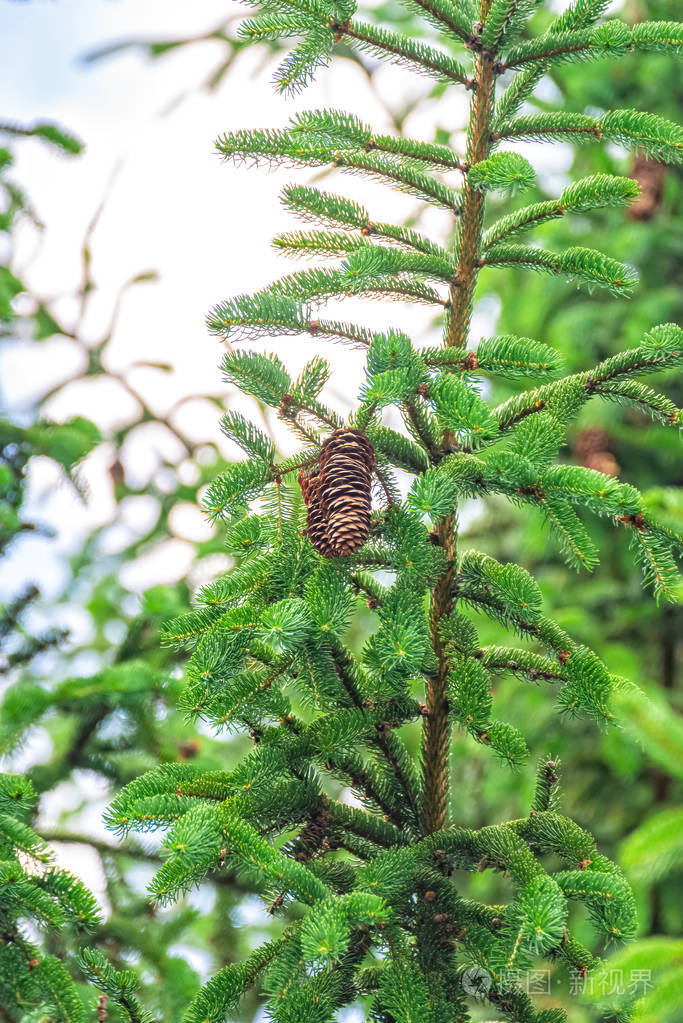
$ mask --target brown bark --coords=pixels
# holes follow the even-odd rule
[[[450,726],[448,699],[448,664],[439,634],[440,622],[453,611],[455,599],[457,540],[457,519],[454,513],[439,524],[436,531],[436,541],[446,554],[446,568],[436,584],[432,597],[430,617],[432,645],[439,667],[427,681],[425,719],[422,748],[424,793],[423,826],[426,835],[441,830],[446,824],[448,811]],[[465,179],[459,236],[457,274],[451,288],[451,313],[445,343],[456,348],[466,346],[478,273],[484,210],[484,194],[471,187]],[[466,159],[468,167],[486,158],[489,151],[495,87],[494,57],[480,52],[476,58],[476,76],[471,108]],[[488,4],[482,0],[482,14],[487,14]]]

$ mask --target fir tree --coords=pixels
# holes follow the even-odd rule
[[[453,249],[398,225],[377,223],[368,211],[340,195],[294,184],[283,192],[286,207],[315,226],[276,239],[287,253],[330,257],[337,262],[290,274],[258,292],[226,301],[208,319],[213,332],[232,341],[308,334],[368,349],[357,409],[345,423],[320,399],[330,368],[317,358],[293,381],[280,358],[238,349],[222,364],[227,380],[276,411],[302,441],[301,454],[279,461],[271,440],[237,414],[225,415],[223,429],[250,457],[212,482],[205,501],[210,515],[225,522],[234,569],[199,592],[195,608],[167,626],[166,641],[191,649],[181,705],[193,718],[251,734],[255,747],[235,770],[208,772],[191,764],[166,765],[130,783],[110,806],[109,825],[118,832],[166,828],[165,859],[150,888],[157,902],[169,903],[224,866],[237,870],[277,914],[294,907],[280,937],[216,973],[188,1008],[186,1023],[220,1022],[257,983],[278,1023],[326,1022],[358,998],[381,1023],[466,1021],[472,995],[486,998],[498,1017],[525,1023],[561,1023],[563,1011],[538,1008],[515,978],[543,958],[585,975],[597,961],[569,928],[569,905],[583,903],[598,933],[613,942],[634,936],[634,899],[619,868],[599,853],[592,837],[557,809],[558,761],[542,757],[529,816],[470,830],[458,825],[457,793],[449,794],[450,731],[456,726],[513,768],[530,755],[521,732],[495,714],[492,675],[504,672],[552,684],[560,711],[609,725],[627,685],[544,613],[539,587],[526,570],[458,544],[458,505],[491,494],[541,509],[572,567],[591,569],[599,555],[578,513],[600,515],[628,534],[635,557],[658,599],[673,599],[682,537],[652,514],[636,489],[598,471],[556,461],[568,427],[590,398],[631,403],[668,428],[681,427],[681,411],[640,377],[681,361],[683,332],[672,323],[650,327],[636,346],[566,376],[554,351],[538,339],[501,335],[470,346],[470,317],[480,269],[521,267],[626,298],[638,284],[632,269],[600,251],[578,247],[551,252],[518,238],[546,221],[634,201],[639,190],[632,180],[596,174],[571,184],[556,200],[532,204],[487,224],[487,194],[520,192],[534,182],[533,166],[504,147],[508,139],[615,141],[672,163],[683,160],[682,129],[653,113],[622,109],[591,115],[560,111],[529,115],[519,110],[547,70],[566,60],[618,59],[631,52],[680,54],[683,36],[677,23],[601,21],[605,0],[577,0],[539,36],[526,29],[538,3],[521,0],[416,0],[411,4],[438,32],[439,48],[357,20],[348,0],[269,0],[242,29],[248,39],[297,38],[275,77],[284,93],[306,85],[341,40],[472,93],[466,150],[378,134],[354,116],[333,109],[299,114],[282,130],[236,132],[218,139],[218,152],[233,160],[337,168],[391,185],[452,214],[458,224]],[[374,332],[360,324],[323,318],[317,310],[327,299],[349,295],[417,301],[436,307],[443,319],[443,346],[421,348],[402,331]],[[458,894],[462,871],[502,871],[509,883],[507,904],[489,905]],[[85,965],[132,1019],[130,982],[91,953]],[[359,652],[348,642],[347,628],[360,598],[377,614],[377,628]],[[483,400],[478,383],[491,374],[529,383],[498,406]],[[492,619],[530,645],[481,646],[475,624],[478,615]],[[412,757],[400,729],[421,720],[422,756]],[[364,469],[377,481],[375,509],[367,523]],[[401,412],[406,430],[394,432],[382,420],[388,407]],[[328,794],[341,784],[355,792],[354,806]],[[414,476],[403,500],[396,468]]]

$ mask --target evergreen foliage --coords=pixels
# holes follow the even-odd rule
[[[14,1012],[27,1005],[42,1009],[53,1018],[76,1023],[85,1019],[85,1010],[77,988],[62,961],[54,955],[44,953],[25,931],[24,921],[31,920],[56,932],[71,927],[84,931],[93,930],[100,920],[97,905],[83,884],[66,872],[54,866],[54,854],[24,820],[36,797],[30,782],[20,776],[3,774],[0,778],[0,920],[2,926],[2,943],[0,947],[0,996],[6,1012]]]
[[[609,967],[632,977],[645,977],[650,980],[648,985],[632,985],[621,992],[616,1005],[621,1018],[630,1018],[636,1023],[673,1023],[681,1009],[681,983],[683,979],[683,950],[678,940],[661,936],[641,939],[610,957]],[[683,864],[680,853],[683,819],[678,806],[656,811],[646,820],[620,845],[620,860],[637,886],[649,883],[667,881],[677,884]],[[619,694],[618,704],[626,729],[636,732],[639,742],[656,762],[667,765],[668,770],[679,777],[683,774],[683,736],[679,720],[663,702],[643,699],[631,686],[623,686]],[[593,992],[593,999],[598,1002],[602,1000],[598,992]]]
[[[115,844],[90,831],[84,816],[83,782],[113,792],[151,766],[200,756],[208,768],[225,762],[213,756],[214,742],[206,735],[200,744],[177,710],[181,656],[159,647],[160,622],[179,613],[187,605],[187,587],[155,587],[140,600],[120,580],[121,566],[176,534],[171,519],[179,501],[197,502],[197,494],[223,465],[212,444],[203,450],[210,457],[182,481],[174,458],[166,462],[160,475],[145,479],[130,473],[130,446],[151,421],[175,436],[178,461],[189,458],[199,445],[168,419],[159,419],[130,380],[105,370],[114,323],[102,322],[99,338],[82,322],[102,293],[92,276],[91,225],[82,245],[82,275],[65,305],[63,295],[33,294],[18,232],[27,220],[39,231],[38,212],[17,179],[21,148],[47,142],[61,156],[78,154],[81,145],[63,129],[40,122],[32,127],[1,124],[3,151],[0,170],[2,254],[0,269],[0,340],[5,367],[18,349],[40,364],[54,365],[54,345],[63,351],[66,336],[77,353],[76,370],[55,384],[45,374],[31,395],[36,404],[20,405],[3,372],[3,396],[10,408],[0,412],[0,668],[0,788],[11,796],[2,808],[0,924],[0,1018],[13,1021],[125,1021],[138,1011],[130,992],[135,985],[139,1003],[169,1023],[179,1021],[200,984],[197,972],[173,947],[185,939],[211,945],[199,915],[187,905],[167,914],[151,910],[135,877],[159,859],[140,843]],[[126,505],[143,495],[157,511],[140,533],[129,533],[125,545],[114,552],[104,542],[113,522],[99,520],[69,560],[53,541],[54,514],[35,498],[47,473],[51,486],[78,505],[90,498],[81,462],[92,454],[109,470],[113,513],[120,526]],[[46,412],[56,396],[71,410],[74,380],[84,400],[104,380],[136,397],[131,413],[100,429],[77,413],[58,423]],[[84,983],[96,973],[78,959],[82,949],[106,964],[109,979],[123,973],[124,999]],[[238,947],[228,915],[240,897],[232,882],[217,885],[216,902],[225,920],[216,939],[222,947]],[[194,545],[196,558],[216,556],[221,541],[211,538]],[[28,583],[48,577],[51,592],[46,595]],[[139,271],[121,291],[154,278]],[[57,581],[43,561],[43,551],[58,566]],[[149,363],[147,372],[168,373],[165,364]],[[96,891],[101,913],[83,884]],[[76,860],[69,873],[56,865]],[[79,626],[68,632],[76,608]],[[12,581],[28,574],[26,585]]]
[[[295,273],[254,294],[227,301],[210,315],[211,330],[231,339],[309,333],[367,348],[366,376],[349,427],[365,431],[375,447],[380,500],[366,544],[349,557],[319,558],[306,534],[296,475],[315,461],[324,436],[344,425],[318,399],[328,371],[317,362],[293,382],[279,358],[252,352],[229,353],[223,370],[244,392],[277,410],[306,446],[298,457],[278,463],[268,442],[239,416],[226,417],[225,429],[251,456],[212,483],[205,502],[212,517],[225,520],[236,568],[198,594],[196,609],[167,626],[167,640],[191,650],[182,702],[190,716],[250,734],[254,748],[233,771],[159,768],[125,787],[110,808],[110,826],[120,832],[166,828],[163,863],[150,888],[160,904],[172,900],[227,864],[268,901],[276,914],[296,904],[296,917],[278,939],[212,977],[188,1009],[187,1021],[219,1021],[258,981],[277,1023],[332,1022],[339,1009],[362,997],[377,1020],[405,1023],[469,1019],[467,968],[478,967],[488,979],[482,992],[499,1016],[522,1023],[561,1023],[564,1012],[539,1009],[510,975],[546,957],[584,976],[598,962],[572,931],[568,904],[583,903],[596,931],[612,942],[634,937],[635,901],[619,868],[597,851],[593,838],[556,810],[556,761],[543,758],[529,817],[470,829],[451,823],[448,759],[453,724],[514,767],[529,754],[520,730],[496,716],[495,671],[556,683],[560,711],[610,723],[624,687],[599,659],[545,614],[538,584],[524,568],[457,545],[457,506],[466,499],[495,493],[543,511],[571,566],[593,568],[599,555],[575,508],[627,529],[636,558],[658,598],[675,599],[681,536],[648,508],[636,489],[598,471],[555,461],[569,426],[592,396],[632,403],[669,427],[680,427],[680,409],[637,378],[681,361],[683,332],[671,323],[648,330],[638,347],[564,377],[557,354],[538,340],[503,335],[469,348],[469,322],[481,267],[523,267],[626,295],[637,285],[632,269],[599,251],[575,246],[557,253],[500,239],[544,220],[630,202],[634,186],[601,174],[567,189],[558,200],[512,214],[483,234],[487,191],[530,187],[534,174],[516,154],[491,151],[502,138],[563,138],[576,134],[633,145],[672,163],[681,159],[681,129],[652,114],[623,110],[580,121],[565,112],[515,117],[520,104],[555,60],[623,57],[635,49],[674,55],[681,50],[678,25],[597,23],[607,5],[601,0],[578,0],[540,37],[519,41],[537,4],[502,0],[473,4],[416,0],[410,4],[441,32],[445,49],[460,44],[471,53],[471,76],[449,75],[472,88],[467,153],[379,135],[337,110],[300,115],[283,131],[242,131],[219,138],[218,150],[225,158],[339,168],[392,184],[458,217],[454,257],[397,226],[373,224],[359,207],[338,196],[295,186],[284,193],[289,209],[335,229],[284,236],[277,243],[284,251],[339,257],[339,266]],[[269,0],[244,30],[250,38],[301,37],[276,75],[284,92],[304,87],[341,39],[431,71],[439,58],[389,32],[378,35],[353,22],[353,5],[316,0]],[[416,300],[436,305],[444,321],[444,348],[421,350],[405,334],[317,319],[316,307],[327,298],[347,295]],[[504,871],[508,884],[508,904],[493,906],[458,895],[460,872]],[[478,383],[488,372],[506,378],[551,379],[496,406],[484,399]],[[358,653],[347,643],[347,623],[361,594],[376,615],[376,629]],[[532,643],[533,647],[482,647],[474,621],[481,614]],[[400,735],[403,724],[423,719],[421,761],[417,762]],[[90,965],[126,1009],[126,983],[93,959]],[[335,781],[354,791],[353,809],[326,792]],[[381,422],[388,406],[404,416],[406,436]],[[514,67],[519,70],[495,106],[495,80]],[[394,467],[416,476],[402,501]],[[436,173],[462,173],[462,188],[446,185]]]
[[[197,752],[182,725],[167,715],[178,696],[178,686],[168,674],[172,666],[168,651],[158,654],[158,624],[183,605],[173,593],[160,588],[148,594],[142,612],[130,618],[118,648],[108,646],[111,662],[87,676],[47,679],[39,663],[59,663],[62,675],[68,662],[68,636],[62,628],[37,629],[30,618],[41,602],[37,588],[22,590],[0,610],[0,671],[3,689],[0,710],[0,756],[19,755],[38,727],[49,735],[50,756],[32,765],[25,775],[0,772],[0,1008],[8,1021],[40,1019],[54,1023],[85,1023],[106,1012],[111,1020],[152,1019],[131,993],[143,987],[147,1002],[160,1008],[163,1018],[177,1020],[199,985],[196,973],[181,959],[165,949],[194,921],[194,912],[184,909],[165,923],[148,916],[141,925],[145,902],[127,881],[128,867],[155,858],[139,846],[116,846],[73,831],[67,826],[43,829],[38,811],[39,797],[48,797],[82,771],[116,788],[156,761],[177,758],[181,747],[189,757]],[[7,556],[23,537],[41,528],[26,515],[27,480],[32,457],[49,456],[78,487],[78,462],[98,440],[98,430],[86,420],[74,419],[61,425],[43,421],[26,428],[0,420],[0,509],[3,525],[0,556]],[[107,885],[107,919],[83,882],[58,866],[52,842],[89,847],[100,856]],[[95,623],[114,619],[106,579],[92,600]],[[141,959],[150,979],[141,983],[137,972],[118,969],[132,956]],[[88,976],[105,992],[98,1005],[97,991],[83,983]],[[115,726],[118,719],[126,722],[123,732]],[[87,959],[79,964],[79,950]]]
[[[38,796],[29,777],[0,772],[0,1006],[9,1019],[25,1018],[29,1012],[65,1023],[80,1023],[87,1018],[81,992],[66,965],[31,930],[40,929],[54,940],[57,935],[86,935],[100,924],[98,905],[83,883],[56,865],[54,852],[30,824]],[[86,420],[75,419],[60,426],[46,422],[24,428],[0,419],[0,558],[4,557],[28,526],[24,510],[26,466],[33,455],[46,454],[60,464],[74,483],[76,465],[98,441],[98,430]],[[0,669],[3,674],[20,672],[38,656],[56,648],[65,637],[57,627],[37,633],[22,624],[26,612],[39,595],[36,587],[30,587],[0,608],[0,642],[3,654]],[[5,700],[0,727],[0,751],[24,740],[26,728],[45,708],[47,697],[39,688],[28,687]],[[6,321],[10,314],[0,312],[0,319]]]
[[[643,687],[650,698],[645,704],[641,693],[619,694],[617,714],[622,728],[605,732],[596,740],[580,720],[555,722],[538,712],[540,694],[531,686],[522,694],[501,677],[501,695],[529,727],[523,730],[531,748],[549,748],[562,757],[565,805],[581,806],[581,823],[600,834],[602,850],[619,859],[634,886],[639,909],[639,942],[609,962],[593,979],[589,974],[581,989],[594,992],[590,1004],[572,1007],[581,1019],[613,1018],[615,998],[607,999],[609,976],[621,977],[626,990],[631,970],[642,978],[631,994],[653,1004],[653,1018],[674,1019],[680,1011],[671,985],[664,985],[664,964],[657,959],[658,944],[680,934],[680,873],[648,873],[645,865],[659,859],[660,832],[654,829],[646,852],[647,833],[627,858],[628,836],[651,818],[670,819],[669,848],[682,842],[671,808],[681,804],[677,714],[664,714],[660,693],[680,709],[681,647],[681,607],[671,605],[662,612],[638,590],[638,572],[623,545],[610,543],[611,524],[605,519],[586,523],[592,541],[603,555],[590,587],[563,566],[554,544],[544,546],[542,518],[507,507],[495,496],[486,501],[486,514],[468,526],[464,543],[476,543],[503,560],[519,557],[532,568],[548,599],[549,613],[580,635],[583,642],[600,649],[608,663]],[[525,271],[511,272],[499,283],[492,269],[482,283],[482,294],[497,288],[503,305],[498,331],[542,337],[556,348],[572,372],[637,345],[655,319],[682,321],[681,291],[671,284],[682,272],[680,247],[673,240],[681,233],[681,177],[678,169],[614,147],[583,145],[574,148],[573,175],[628,174],[644,188],[631,208],[608,210],[580,220],[560,218],[543,229],[541,244],[555,250],[578,244],[599,248],[609,237],[611,254],[629,253],[642,281],[630,303],[615,303],[607,296],[570,296],[562,280],[538,279],[530,285]],[[682,528],[680,438],[669,428],[652,423],[632,405],[590,402],[571,427],[562,460],[590,466],[639,486],[645,503],[679,532]],[[683,99],[679,62],[662,63],[660,56],[632,54],[620,62],[564,64],[551,74],[567,112],[593,112],[595,108],[647,108],[676,119]],[[487,801],[493,814],[504,813],[515,797],[510,785],[484,778],[469,791],[473,808]],[[676,0],[645,0],[623,7],[621,17],[677,18]],[[656,389],[665,389],[678,405],[682,404],[681,373],[676,368],[661,373]],[[533,200],[554,202],[553,183],[541,180]],[[514,385],[498,378],[492,382],[497,401],[510,397]],[[453,769],[459,783],[472,776],[464,764]],[[485,643],[497,642],[491,628],[481,636]],[[667,859],[667,845],[661,844],[662,865]],[[633,859],[643,856],[643,870]]]

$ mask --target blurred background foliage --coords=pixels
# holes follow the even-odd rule
[[[127,291],[153,279],[153,273],[135,266],[98,341],[80,331],[96,285],[91,273],[94,218],[82,243],[82,280],[74,298],[80,313],[68,325],[14,273],[13,240],[19,219],[38,216],[13,173],[13,153],[29,136],[78,160],[81,143],[53,125],[0,126],[3,262],[0,268],[0,341],[37,345],[64,335],[82,348],[85,382],[109,375],[135,399],[136,414],[106,436],[81,416],[56,425],[43,418],[42,407],[67,380],[47,389],[20,423],[9,419],[0,406],[0,557],[44,526],[25,510],[34,460],[50,459],[82,501],[87,500],[77,466],[93,449],[105,449],[117,522],[125,522],[132,499],[152,498],[154,511],[143,533],[126,534],[114,553],[103,541],[103,527],[94,529],[71,560],[61,593],[45,602],[33,586],[12,595],[0,612],[0,751],[6,771],[25,771],[38,799],[23,817],[58,851],[59,859],[97,890],[104,914],[87,943],[103,950],[116,968],[134,967],[142,1005],[167,1023],[178,1022],[203,973],[242,956],[275,927],[264,907],[226,873],[169,910],[152,909],[144,894],[157,856],[155,844],[105,838],[97,817],[118,787],[157,764],[195,758],[205,767],[230,767],[240,757],[245,739],[190,728],[176,709],[182,674],[182,656],[160,647],[161,623],[188,608],[191,582],[154,587],[140,599],[121,584],[120,568],[174,537],[172,514],[179,504],[199,505],[203,486],[220,471],[227,453],[217,445],[198,444],[182,432],[171,413],[160,419],[124,374],[107,369],[107,353]],[[626,691],[620,703],[621,726],[601,734],[583,722],[556,718],[539,684],[509,679],[499,681],[503,717],[522,727],[533,751],[560,759],[566,811],[595,835],[603,853],[620,861],[639,895],[640,938],[613,962],[615,971],[651,970],[652,987],[639,1010],[642,1023],[680,1020],[683,1013],[683,969],[681,877],[683,730],[680,720],[683,619],[680,607],[658,607],[642,591],[622,537],[590,521],[603,560],[592,578],[572,573],[549,544],[542,521],[526,506],[517,512],[493,500],[462,511],[472,546],[526,565],[539,580],[553,617],[650,696],[649,715],[636,717]],[[514,273],[481,278],[478,302],[497,320],[497,330],[536,338],[557,347],[572,372],[633,344],[655,323],[683,319],[683,172],[610,147],[583,146],[573,152],[573,174],[628,173],[642,184],[641,200],[625,214],[620,208],[545,226],[541,242],[551,248],[578,244],[599,247],[637,266],[642,283],[633,300],[622,305],[553,280]],[[565,459],[607,472],[639,486],[662,515],[683,521],[683,469],[678,438],[633,410],[603,403],[587,405],[565,453]],[[629,62],[563,66],[545,81],[540,96],[559,91],[568,110],[639,106],[678,120],[683,102],[683,86],[677,65],[641,55]],[[481,749],[462,736],[452,761],[455,820],[477,826],[524,814],[533,794],[533,771],[492,771]],[[157,61],[181,47],[221,42],[224,53],[190,89],[230,89],[239,72],[235,14],[207,33],[180,39],[123,39],[89,54],[89,60],[113,59],[132,48]],[[149,480],[132,482],[128,460],[129,439],[153,423],[169,434],[174,442]],[[599,982],[579,996],[565,976],[555,976],[548,1006],[563,1005],[573,1023],[616,1017],[603,1007]],[[70,931],[37,929],[28,922],[30,937],[67,964],[88,1013],[97,1015],[97,993],[84,985]],[[228,566],[219,532],[194,543],[192,579],[212,577]],[[437,137],[443,139],[441,87],[387,110],[397,132],[416,106],[428,104]],[[678,0],[627,0],[619,15],[626,20],[673,19],[680,13]],[[77,640],[50,624],[60,603],[84,607],[91,627]],[[27,989],[35,1004],[2,1006],[0,1020],[30,1019],[41,995]],[[383,4],[373,10],[379,21],[417,25],[397,4]],[[499,878],[473,877],[471,893],[495,901]],[[557,194],[557,176],[539,176],[537,200]],[[216,421],[229,398],[219,393],[185,399],[210,402]],[[683,405],[683,382],[670,374],[661,387]],[[259,1005],[253,997],[242,1006],[240,1021],[254,1020]],[[482,643],[500,639],[492,624],[482,627]],[[369,60],[362,65],[371,91],[376,66]],[[167,367],[155,362],[148,370],[163,376]],[[405,737],[417,749],[418,733]]]

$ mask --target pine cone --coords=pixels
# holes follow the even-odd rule
[[[300,471],[299,478],[303,498],[307,508],[307,531],[313,547],[322,555],[329,558],[334,557],[336,553],[331,545],[319,493],[320,478],[317,466],[313,473],[308,473],[304,470]]]
[[[579,464],[615,477],[619,475],[621,469],[610,449],[610,439],[608,434],[600,428],[587,428],[580,431],[575,438],[573,448],[574,457]]]
[[[641,191],[636,201],[631,204],[628,211],[629,219],[636,221],[650,221],[656,216],[662,204],[664,193],[664,187],[667,174],[667,165],[647,157],[643,153],[639,153],[635,158],[631,177],[638,181],[641,187]]]
[[[372,473],[375,463],[373,447],[361,431],[350,429],[336,430],[323,444],[319,455],[317,472],[310,473],[300,472],[299,480],[308,513],[308,532],[313,545],[324,557],[345,556],[358,550],[366,540],[370,526]]]
[[[370,526],[372,474],[375,462],[373,449],[368,439],[360,430],[341,430],[335,432],[323,443],[320,454],[320,484],[319,491],[331,543],[341,557],[359,549],[367,538]]]

